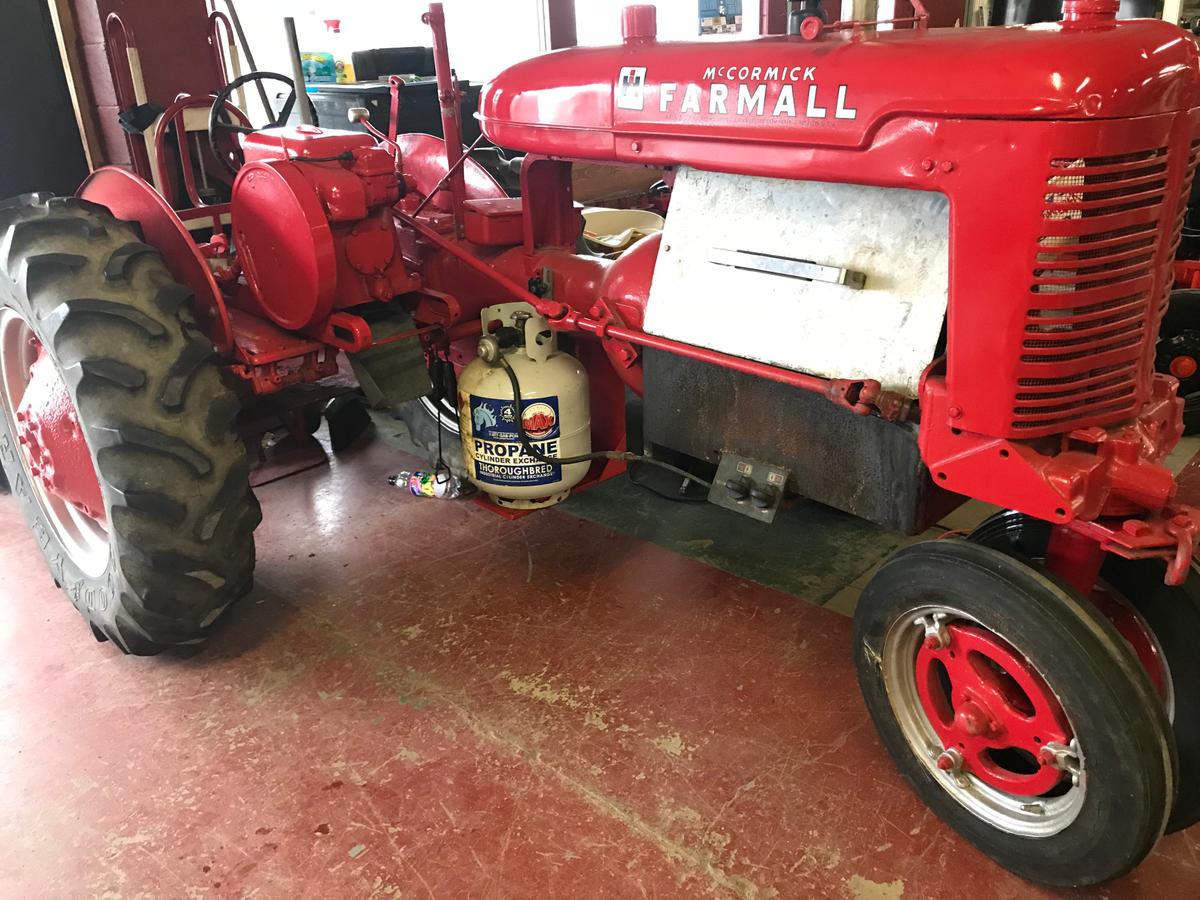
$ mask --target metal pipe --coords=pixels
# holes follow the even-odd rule
[[[435,68],[446,153],[446,164],[450,179],[451,206],[456,236],[462,237],[464,229],[465,178],[461,169],[454,169],[452,153],[458,153],[463,145],[460,115],[461,95],[455,82],[450,65],[443,7],[441,3],[431,3],[428,12],[423,15],[423,22],[431,28],[433,36]]]
[[[405,224],[411,227],[424,237],[471,268],[509,291],[516,299],[529,303],[541,315],[549,319],[560,319],[569,312],[569,308],[563,304],[541,298],[532,293],[525,287],[501,273],[456,242],[447,238],[428,226],[406,214],[393,209],[393,214]]]
[[[294,17],[284,17],[284,26],[289,46],[289,52],[292,71],[292,76],[297,108],[301,123],[307,125],[313,125],[312,111],[307,95],[306,85],[303,73],[303,67],[295,25]]]
[[[434,186],[413,212],[413,216],[417,216],[445,184],[463,164],[473,150],[480,144],[484,137],[481,133],[470,147],[466,149],[456,162]]]
[[[826,379],[685,343],[590,318],[564,304],[539,297],[477,257],[458,243],[445,237],[426,225],[402,213],[393,212],[400,220],[471,268],[503,287],[516,299],[528,303],[559,330],[576,330],[659,350],[771,380],[823,396],[835,403],[863,415],[871,413],[871,404],[879,393],[879,383],[869,379]]]
[[[863,415],[870,411],[864,404],[844,398],[846,383],[842,380],[830,380],[681,342],[621,326],[607,324],[571,312],[562,320],[581,331],[666,352],[774,381],[824,396]],[[850,381],[867,386],[872,383],[866,379]]]
[[[225,0],[225,4],[229,12],[229,17],[238,41],[241,45],[250,71],[259,71],[247,39],[233,0]],[[269,101],[265,86],[262,81],[258,81],[256,86],[268,120],[274,120],[274,111]]]

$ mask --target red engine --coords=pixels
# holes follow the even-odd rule
[[[392,155],[370,136],[322,130],[311,126],[256,132],[245,141],[245,163],[234,185],[232,201],[232,234],[247,285],[239,298],[245,306],[286,329],[302,332],[318,339],[336,338],[338,344],[354,338],[351,330],[339,335],[336,311],[375,301],[386,301],[412,290],[418,279],[403,266],[391,209],[404,192]]]

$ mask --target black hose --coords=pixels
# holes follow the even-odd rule
[[[628,462],[639,462],[658,467],[701,485],[706,488],[711,488],[711,482],[685,470],[667,463],[644,455],[626,451],[597,451],[570,457],[548,457],[534,449],[524,428],[523,421],[523,403],[519,381],[514,371],[505,358],[501,356],[498,362],[506,371],[513,392],[516,415],[516,431],[519,443],[523,451],[532,458],[541,462],[553,465],[567,465],[604,459]]]

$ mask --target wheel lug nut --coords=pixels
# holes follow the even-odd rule
[[[943,771],[956,773],[961,769],[963,760],[960,751],[955,748],[948,748],[938,755],[936,759],[935,764],[939,770]]]

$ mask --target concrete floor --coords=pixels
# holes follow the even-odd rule
[[[257,587],[208,646],[192,657],[127,658],[96,642],[54,587],[10,497],[0,503],[0,897],[689,896],[896,898],[1065,896],[1031,887],[997,868],[932,817],[906,788],[877,742],[853,682],[849,619],[804,599],[848,608],[862,571],[809,572],[811,589],[787,593],[723,570],[707,554],[744,524],[715,509],[685,534],[637,537],[579,517],[602,518],[602,496],[509,523],[467,502],[422,501],[388,488],[383,478],[412,461],[379,441],[330,465],[263,488]],[[1066,896],[1190,897],[1200,883],[1200,830],[1169,837],[1135,874],[1102,890]]]

